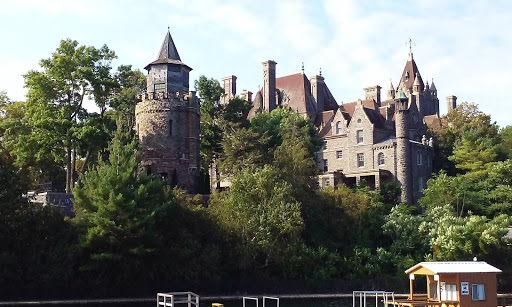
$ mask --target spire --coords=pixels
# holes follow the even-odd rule
[[[394,92],[394,87],[392,83],[392,80],[390,80],[390,89],[389,90]]]
[[[181,61],[180,57],[177,50],[172,38],[168,26],[168,31],[165,38],[160,50],[159,55],[157,59],[171,59]]]
[[[415,77],[415,79],[413,85],[413,92],[420,92],[422,89],[422,85],[421,78],[418,72],[416,72]]]
[[[436,89],[433,79],[432,80],[430,88],[431,91],[436,91]]]

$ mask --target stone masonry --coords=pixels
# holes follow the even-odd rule
[[[140,95],[135,110],[136,125],[135,129],[139,139],[142,156],[141,168],[148,173],[162,178],[170,185],[175,185],[186,190],[190,193],[196,193],[198,189],[200,156],[199,152],[200,122],[200,109],[198,99],[193,91],[188,92],[189,80],[189,73],[192,69],[181,61],[171,36],[168,32],[160,51],[158,59],[146,66],[148,72],[146,93]]]

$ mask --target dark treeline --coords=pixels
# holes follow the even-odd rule
[[[404,292],[409,282],[403,271],[423,260],[470,260],[475,256],[509,272],[511,268],[509,240],[505,237],[512,213],[512,127],[501,129],[474,105],[463,103],[444,118],[446,125],[436,131],[436,173],[430,181],[418,208],[398,203],[399,187],[393,182],[385,183],[380,190],[370,191],[363,183],[351,189],[343,185],[317,190],[314,154],[324,144],[310,122],[289,109],[278,109],[246,119],[251,104],[237,97],[225,105],[218,104],[223,90],[216,80],[200,77],[196,84],[201,102],[201,167],[206,183],[209,169],[217,168],[218,181],[227,179],[232,183],[229,190],[212,194],[205,208],[202,195],[191,197],[183,191],[165,186],[162,180],[139,172],[138,144],[133,130],[135,97],[145,86],[144,74],[128,66],[120,66],[114,73],[110,65],[116,54],[105,46],[99,49],[78,45],[77,41],[64,40],[50,58],[41,61],[41,70],[28,72],[25,76],[28,93],[26,102],[12,102],[4,92],[0,96],[0,286],[2,297],[47,297],[152,295],[158,291],[195,290],[205,293],[338,291],[377,288]],[[39,207],[30,204],[24,196],[31,186],[49,181],[60,183],[60,189],[74,192],[75,218],[64,218],[54,206]],[[92,98],[100,109],[98,113],[89,112],[82,104],[87,97]],[[501,289],[510,289],[506,272],[499,281]]]

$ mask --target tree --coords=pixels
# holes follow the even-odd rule
[[[83,176],[83,186],[74,188],[76,221],[83,230],[82,239],[83,252],[91,258],[83,269],[97,275],[100,280],[108,280],[112,278],[119,281],[129,277],[136,273],[141,274],[146,269],[150,271],[148,259],[155,251],[157,244],[155,236],[155,220],[156,212],[165,204],[168,197],[163,181],[154,179],[150,176],[136,172],[140,161],[135,158],[136,142],[125,132],[118,131],[108,150],[109,154],[107,159],[101,160],[96,166]]]
[[[222,139],[222,131],[219,125],[219,119],[221,107],[219,102],[221,97],[223,94],[223,90],[218,81],[214,79],[209,79],[204,76],[200,76],[198,80],[195,81],[195,86],[200,100],[201,120],[201,138],[200,142],[201,161],[203,172],[208,172],[208,171],[214,160],[222,151],[220,143]]]
[[[460,170],[467,170],[463,167],[471,166],[464,164],[468,157],[465,153],[472,149],[485,150],[489,148],[496,150],[494,146],[499,143],[498,130],[496,123],[492,123],[489,115],[485,114],[479,110],[477,105],[465,102],[450,112],[444,117],[449,125],[436,132],[438,140],[436,144],[436,152],[437,156],[434,167],[436,171],[443,169],[450,175],[454,175],[458,172],[455,167],[455,163],[464,168]],[[489,156],[490,152],[482,153],[483,163],[485,164]],[[482,139],[487,139],[485,144],[481,142],[475,142],[475,136]],[[458,152],[456,157],[452,157],[457,146],[459,147]],[[464,145],[463,141],[465,135],[467,137]],[[475,158],[473,162],[480,161]]]
[[[117,85],[110,74],[112,60],[117,56],[105,45],[99,49],[93,47],[79,46],[78,42],[69,39],[61,41],[60,45],[50,58],[41,60],[40,64],[42,71],[29,71],[25,76],[25,84],[28,89],[25,118],[20,124],[32,133],[22,134],[6,142],[17,158],[17,164],[22,165],[33,156],[39,161],[52,158],[56,161],[65,163],[66,173],[66,191],[70,193],[73,182],[74,170],[78,147],[76,135],[80,134],[80,122],[86,119],[88,115],[87,111],[82,107],[85,97],[92,97],[100,109],[101,115],[105,112],[109,95]]]
[[[210,209],[217,218],[222,227],[240,239],[235,242],[237,252],[240,258],[239,267],[244,271],[255,265],[260,265],[264,268],[276,263],[282,263],[287,258],[283,258],[289,244],[294,240],[299,238],[303,227],[303,221],[301,215],[301,205],[293,197],[291,185],[282,180],[279,170],[270,166],[258,169],[253,167],[246,168],[233,178],[231,188],[226,192],[215,196],[211,203]]]

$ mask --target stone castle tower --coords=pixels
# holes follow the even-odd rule
[[[140,95],[135,109],[136,129],[142,152],[142,165],[148,173],[162,177],[169,185],[175,185],[186,190],[190,193],[196,193],[198,188],[199,174],[199,158],[200,112],[198,100],[194,91],[189,91],[189,72],[193,69],[182,63],[169,31],[162,45],[157,59],[149,64],[145,68],[148,72],[146,93]]]
[[[400,92],[395,100],[395,118],[396,140],[397,153],[396,154],[396,178],[402,189],[401,202],[408,203],[408,204],[412,203],[412,193],[411,176],[412,171],[411,164],[411,151],[409,139],[409,107],[408,109],[409,100],[402,91]]]

